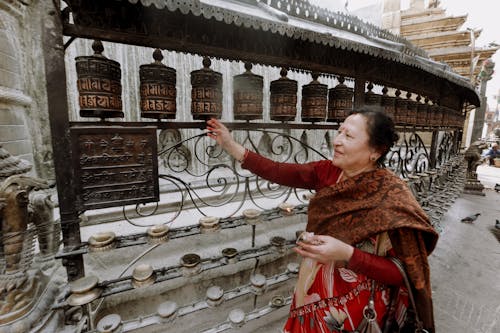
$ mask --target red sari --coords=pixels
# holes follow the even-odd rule
[[[346,267],[334,263],[324,264],[318,263],[311,259],[307,258],[302,261],[289,317],[285,325],[283,332],[287,333],[334,332],[351,331],[358,327],[362,319],[363,308],[368,304],[372,282],[367,276],[357,273]],[[377,321],[382,328],[390,298],[390,289],[385,285],[376,283],[374,298]],[[401,290],[396,313],[397,318],[403,319],[408,302],[406,291]],[[376,240],[372,238],[360,245],[361,250],[368,252],[373,251]],[[387,242],[384,246],[391,245]]]

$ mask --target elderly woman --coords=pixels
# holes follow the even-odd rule
[[[383,328],[388,317],[395,318],[393,325],[403,325],[408,304],[408,296],[400,270],[387,256],[396,257],[403,263],[411,283],[420,319],[427,331],[434,332],[434,328],[429,267],[427,257],[434,248],[438,237],[425,214],[404,182],[392,172],[384,168],[384,158],[398,138],[392,120],[381,112],[369,110],[359,110],[354,112],[342,123],[334,140],[334,159],[301,164],[281,163],[272,161],[246,149],[234,140],[226,127],[218,120],[212,119],[207,122],[208,136],[214,139],[228,153],[241,163],[242,167],[270,181],[291,187],[314,189],[316,193],[309,203],[307,229],[308,235],[307,242],[301,241],[294,250],[303,257],[289,317],[283,332],[356,332],[363,324],[363,310],[371,298],[378,325]]]

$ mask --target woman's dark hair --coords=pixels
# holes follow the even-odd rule
[[[386,156],[392,146],[399,140],[399,136],[395,129],[394,123],[392,119],[379,109],[363,107],[352,111],[351,114],[360,114],[366,119],[368,136],[369,136],[369,145],[377,150],[381,155],[376,162],[379,167],[385,167],[385,162]]]

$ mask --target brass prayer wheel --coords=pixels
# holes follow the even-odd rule
[[[309,84],[302,87],[302,103],[301,101],[302,108],[301,119],[305,122],[310,122],[325,121],[327,109],[328,87],[326,84],[322,84],[318,81],[319,73],[314,72],[312,75],[313,80]]]
[[[408,100],[406,99],[400,98],[401,92],[400,90],[396,90],[396,96],[395,105],[396,109],[395,118],[395,124],[400,125],[405,125],[407,121],[407,110]]]
[[[458,128],[462,128],[464,124],[465,119],[465,115],[459,110],[452,110],[454,111],[453,116],[453,126]]]
[[[368,90],[365,94],[365,105],[369,106],[371,105],[380,106],[381,104],[382,95],[377,94],[372,91],[373,87],[373,83],[371,82],[367,85]]]
[[[428,99],[424,99],[424,103],[420,103],[421,96],[417,96],[417,101],[420,101],[417,105],[417,125],[422,126],[426,126],[428,125],[427,120],[427,116],[429,107],[428,103]]]
[[[440,116],[441,118],[440,110],[440,106],[434,102],[429,108],[429,112],[430,116],[429,118],[429,122],[431,126],[436,127],[440,126]]]
[[[123,117],[121,91],[122,93],[120,64],[113,60],[106,58],[102,53],[104,49],[101,41],[95,40],[92,45],[94,55],[90,56],[80,56],[75,58],[77,77],[77,87],[79,94],[80,117],[98,117],[100,118]]]
[[[412,125],[412,126],[416,125],[417,119],[417,107],[418,103],[410,98],[412,95],[409,91],[406,96],[407,98],[407,116],[406,121],[407,125]]]
[[[441,119],[441,125],[446,127],[450,126],[449,121],[449,115],[452,110],[449,107],[443,106],[441,108],[441,114],[442,112]]]
[[[175,119],[176,115],[176,73],[175,69],[166,66],[162,63],[163,57],[160,49],[155,49],[153,55],[154,63],[141,65],[139,69],[140,82],[141,112],[141,117],[147,118],[164,119]]]
[[[385,86],[382,90],[383,95],[382,96],[381,100],[381,104],[385,114],[389,117],[394,121],[395,113],[395,97],[387,95],[388,90]]]
[[[329,89],[328,98],[328,112],[327,121],[343,122],[352,110],[353,106],[353,100],[354,92],[352,88],[347,87],[344,83],[344,77],[340,76],[339,79],[339,83],[336,87]]]
[[[270,116],[271,120],[280,121],[289,121],[295,119],[297,110],[297,95],[298,85],[297,81],[287,78],[287,69],[282,68],[280,72],[281,77],[279,79],[275,80],[270,83]]]
[[[233,83],[234,113],[234,120],[245,120],[262,119],[263,109],[263,77],[252,73],[251,71],[252,67],[252,63],[245,63],[246,72],[242,74],[234,76]]]
[[[198,119],[205,120],[213,117],[218,119],[222,113],[222,74],[209,68],[211,64],[210,58],[206,57],[203,60],[203,64],[204,68],[197,70],[191,72],[192,97],[191,108],[193,119]]]

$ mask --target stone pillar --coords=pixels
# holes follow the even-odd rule
[[[473,142],[481,138],[485,121],[486,103],[487,105],[486,90],[487,82],[492,78],[494,63],[491,59],[486,59],[483,63],[481,71],[479,75],[481,81],[480,90],[480,98],[481,104],[479,108],[476,108],[474,118],[473,126],[471,132],[472,132],[471,141]]]
[[[22,68],[20,60],[23,58],[19,51],[18,39],[16,37],[17,28],[19,27],[18,18],[19,14],[13,7],[8,10],[0,11],[0,117],[0,144],[13,155],[33,163],[32,142],[29,131],[26,126],[26,109],[30,107],[32,99],[23,92],[23,77]]]

